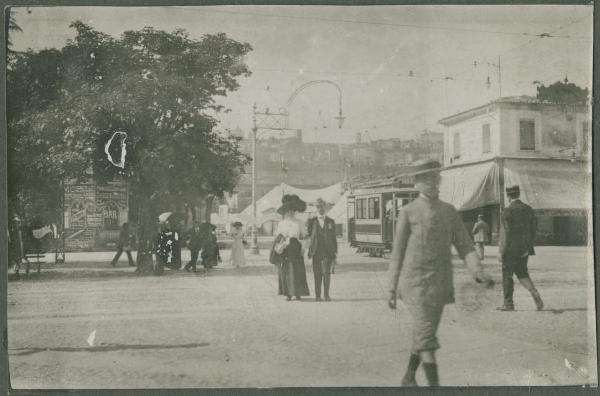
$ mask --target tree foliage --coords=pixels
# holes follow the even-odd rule
[[[134,196],[146,216],[154,215],[153,210],[173,210],[165,204],[182,205],[210,195],[220,196],[234,188],[249,159],[240,152],[238,139],[218,132],[218,114],[225,110],[215,99],[239,88],[237,78],[251,74],[243,59],[251,49],[250,45],[232,40],[222,33],[206,35],[199,39],[191,39],[184,30],[178,29],[170,33],[148,27],[138,31],[127,31],[117,39],[96,30],[77,20],[71,24],[77,35],[62,49],[20,53],[11,58],[7,78],[9,137],[9,183],[13,201],[27,186],[54,183],[69,178],[85,178],[91,169],[96,180],[100,182],[121,178],[126,179]],[[124,168],[116,167],[108,161],[104,146],[116,130],[125,132],[127,154]]]
[[[546,87],[542,84],[537,87],[537,98],[543,102],[569,104],[587,104],[589,99],[589,92],[588,88],[582,88],[573,83],[568,82],[567,77],[562,81],[558,81]]]

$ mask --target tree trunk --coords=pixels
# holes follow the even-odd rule
[[[142,198],[139,206],[138,223],[138,230],[137,253],[136,259],[137,269],[140,274],[148,274],[154,272],[154,263],[153,256],[155,248],[155,241],[157,233],[156,221],[157,215],[153,203],[148,199]]]
[[[210,195],[206,197],[205,202],[205,218],[207,223],[211,223],[211,214],[215,196],[214,195]]]

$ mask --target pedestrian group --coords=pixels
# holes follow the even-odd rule
[[[411,352],[406,370],[401,382],[403,386],[417,386],[415,377],[418,367],[422,365],[429,386],[439,386],[439,380],[436,351],[440,346],[437,333],[445,305],[454,303],[452,245],[477,282],[493,288],[494,281],[483,269],[481,262],[484,258],[484,247],[489,241],[489,226],[480,214],[470,234],[466,229],[457,210],[450,204],[439,200],[439,188],[441,180],[441,165],[438,161],[426,160],[416,163],[412,172],[419,197],[399,210],[388,272],[389,288],[388,308],[395,309],[400,298],[412,317]],[[327,203],[319,198],[316,204],[318,214],[305,224],[298,216],[308,207],[297,195],[284,195],[278,213],[283,217],[277,227],[269,259],[278,268],[278,293],[288,300],[299,300],[310,295],[304,259],[305,252],[312,263],[316,301],[330,301],[331,274],[335,271],[337,250],[336,222],[326,215]],[[536,219],[532,208],[521,201],[519,186],[505,188],[510,204],[501,211],[501,227],[498,257],[502,264],[503,304],[498,309],[502,311],[514,311],[513,292],[513,273],[530,293],[538,310],[542,310],[544,304],[529,275],[527,267],[529,256],[534,254],[534,243],[536,231]],[[184,268],[195,271],[198,252],[202,250],[202,263],[206,269],[218,264],[220,257],[213,225],[208,233],[199,226],[194,226],[189,241],[192,260]],[[178,234],[167,224],[159,236],[157,255],[166,267],[177,261]],[[232,265],[244,265],[244,241],[241,223],[234,223],[232,235]],[[131,264],[129,227],[125,223],[121,231],[115,263],[122,251],[126,251]]]

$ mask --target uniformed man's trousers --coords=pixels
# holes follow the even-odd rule
[[[405,301],[405,304],[413,319],[412,330],[412,353],[417,354],[423,351],[433,351],[440,347],[437,337],[437,333],[444,307],[444,304],[436,302],[431,304],[419,303],[413,303],[410,301]]]

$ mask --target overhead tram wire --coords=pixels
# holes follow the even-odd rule
[[[546,38],[552,38],[558,36],[552,36],[552,34],[558,31],[565,29],[590,17],[594,15],[590,14],[572,21],[566,25],[559,27],[547,33],[543,33],[539,34],[534,38],[518,45],[507,49],[503,51],[499,54],[494,56],[492,61],[490,57],[481,59],[475,59],[474,61],[482,65],[486,64],[490,62],[494,62],[498,56],[502,57],[508,53],[524,47],[537,41]],[[470,67],[454,74],[454,76],[459,76],[463,74],[472,70],[472,65]],[[470,60],[470,64],[472,64],[474,60]]]
[[[455,28],[449,27],[439,27],[427,25],[405,24],[386,22],[364,21],[359,20],[343,19],[309,16],[274,14],[267,14],[255,12],[232,11],[209,9],[189,8],[178,6],[168,7],[174,9],[179,9],[187,11],[193,11],[207,13],[213,13],[263,17],[272,18],[294,19],[303,20],[311,20],[323,22],[329,22],[346,23],[370,25],[407,28],[443,31],[452,31],[468,33],[478,33],[503,35],[524,36],[532,36],[536,37],[540,34],[527,32],[501,31],[497,31],[481,29]],[[550,36],[554,38],[579,39],[589,39],[589,37],[581,36]]]
[[[404,75],[397,73],[379,73],[357,72],[328,71],[303,70],[303,73],[310,74],[324,75],[328,76],[343,75],[368,76],[374,75],[376,77],[390,77],[395,78],[418,79],[434,81],[437,80],[445,80],[449,77],[437,77],[413,75],[413,76]],[[251,71],[289,73],[294,74],[298,74],[298,70],[285,69],[275,68],[271,69],[265,68],[256,68]],[[484,82],[484,80],[474,79],[461,79],[451,78],[457,81],[480,82]]]
[[[548,32],[540,33],[497,31],[478,29],[456,28],[410,24],[406,24],[340,19],[310,16],[306,16],[275,14],[267,14],[255,12],[249,12],[194,8],[177,6],[169,7],[169,8],[206,13],[214,13],[264,17],[273,18],[281,18],[305,20],[312,20],[324,22],[333,22],[363,24],[385,26],[433,30],[446,31],[454,31],[474,33],[480,33],[497,34],[521,36],[529,36],[534,38],[525,43],[504,51],[500,55],[507,53],[527,45],[543,38],[587,39],[591,37],[566,35],[562,36],[553,34],[591,16],[591,13],[570,23]],[[407,78],[430,80],[430,82],[451,80],[456,81],[485,82],[481,80],[475,79],[459,79],[457,77],[473,69],[470,67],[460,72],[455,73],[451,76],[439,77],[426,77],[412,76]],[[335,73],[312,71],[304,71],[305,73],[318,74],[369,75],[372,73],[335,72]],[[297,71],[278,69],[254,69],[258,71],[281,72],[297,73]],[[378,73],[377,76],[398,77],[404,77],[400,74],[382,73]],[[483,60],[474,60],[483,64],[490,61],[485,59]]]
[[[553,33],[563,30],[592,16],[592,13],[585,16],[574,20],[565,25],[552,30],[547,33],[542,33],[535,36],[538,36],[534,38],[518,45],[507,49],[503,51],[498,55],[496,57],[500,56],[501,57],[506,54],[524,47],[538,41],[539,40],[550,37],[551,38],[557,36],[552,36]],[[460,81],[460,79],[454,78],[464,74],[473,70],[473,66],[469,67],[459,72],[452,74],[452,77],[445,78],[440,80],[432,81],[432,86],[439,82],[443,81],[454,80]],[[477,59],[474,61],[483,65],[496,61],[494,60],[489,60],[492,58],[487,58],[483,59]],[[468,61],[472,66],[473,60]]]

